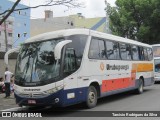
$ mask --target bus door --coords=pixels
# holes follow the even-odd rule
[[[65,89],[64,97],[65,99],[64,104],[68,105],[69,104],[73,104],[79,100],[79,92],[77,88],[77,74],[76,70],[77,70],[75,50],[72,48],[66,48],[65,51],[63,63],[63,68],[62,72],[63,70],[64,84],[64,91]]]

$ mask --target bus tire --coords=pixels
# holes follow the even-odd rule
[[[139,84],[137,89],[136,90],[137,95],[138,94],[142,94],[144,89],[143,86],[144,88],[143,80],[141,79],[139,79]]]
[[[97,91],[95,87],[94,86],[90,86],[88,89],[87,96],[86,105],[88,108],[92,108],[96,106],[97,102]]]

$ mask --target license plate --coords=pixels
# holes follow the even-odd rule
[[[36,101],[34,100],[28,100],[28,104],[36,104]]]

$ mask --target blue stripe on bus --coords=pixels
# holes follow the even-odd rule
[[[80,88],[65,90],[61,90],[57,92],[46,97],[40,98],[25,98],[20,96],[16,94],[15,95],[16,99],[16,103],[20,105],[20,106],[22,105],[26,106],[24,105],[29,106],[36,106],[34,105],[38,106],[39,104],[39,106],[43,105],[46,106],[51,105],[64,107],[66,106],[75,104],[86,101],[87,92],[86,92],[88,89],[88,87],[82,87],[84,88]],[[69,94],[70,93],[74,93],[75,95],[75,97],[73,98],[67,98],[67,94]],[[35,100],[36,102],[36,104],[28,104],[28,100]],[[55,99],[58,98],[59,100],[59,102],[57,103],[55,103]]]

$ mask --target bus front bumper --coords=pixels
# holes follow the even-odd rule
[[[154,77],[154,80],[155,82],[160,81],[160,77]]]
[[[16,103],[17,104],[20,106],[62,106],[62,102],[63,96],[62,98],[63,94],[63,90],[61,90],[57,92],[49,95],[45,97],[38,97],[36,98],[32,97],[28,98],[30,97],[24,97],[19,95],[15,93]]]

